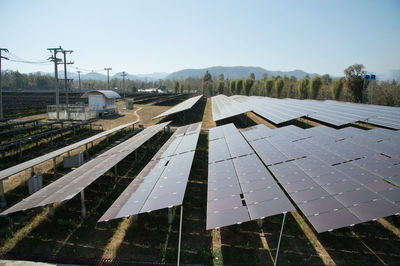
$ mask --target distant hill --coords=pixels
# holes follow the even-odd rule
[[[189,77],[196,77],[198,78],[203,77],[207,69],[212,76],[217,76],[222,73],[227,78],[232,79],[243,78],[247,78],[252,73],[254,73],[256,79],[261,79],[265,72],[269,77],[274,76],[281,76],[285,75],[289,77],[294,75],[297,79],[301,79],[307,75],[311,78],[319,74],[313,73],[307,73],[301,70],[287,71],[272,71],[264,69],[260,67],[249,67],[241,66],[229,67],[217,66],[215,67],[206,68],[200,69],[186,69],[171,73],[171,74],[166,77],[168,79],[185,79]]]
[[[156,73],[144,74],[136,74],[132,75],[127,73],[126,79],[134,80],[153,81],[160,79],[164,79],[168,74],[169,73],[161,72],[154,72]],[[107,77],[106,74],[99,73],[95,72],[90,72],[86,74],[81,74],[81,80],[87,80],[106,81]],[[118,72],[118,73],[111,75],[110,76],[110,80],[115,79],[122,79],[122,72]],[[74,72],[68,72],[68,78],[76,80],[78,80],[78,74]],[[59,71],[59,78],[63,78],[64,77],[64,73],[63,71]],[[41,73],[43,74],[47,74],[51,75],[53,74],[47,73]]]

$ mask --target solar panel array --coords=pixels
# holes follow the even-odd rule
[[[164,112],[152,118],[153,119],[155,119],[170,115],[180,112],[188,110],[192,108],[202,97],[202,95],[198,95],[200,96],[195,96],[188,99],[179,104],[178,104]]]
[[[112,148],[64,176],[18,203],[3,212],[2,215],[37,207],[44,206],[52,203],[65,201],[72,198],[77,194],[118,163],[169,124],[171,122],[165,122],[165,123],[154,125],[149,127],[122,143]]]
[[[212,102],[212,111],[213,121],[217,121],[232,117],[238,115],[251,111],[251,108],[239,103],[224,95],[218,95],[211,98]]]
[[[381,129],[367,131],[354,128],[348,128],[337,130],[325,127],[316,127],[304,130],[293,126],[284,127],[272,130],[263,125],[259,125],[241,131],[244,136],[288,194],[318,232],[328,231],[400,213],[400,189],[391,184],[398,184],[400,169],[400,149],[399,151],[400,136],[397,131]]]
[[[54,158],[77,148],[84,145],[103,137],[107,136],[117,131],[125,128],[135,124],[139,121],[134,122],[128,123],[111,129],[100,133],[93,136],[72,144],[57,150],[44,155],[22,163],[4,170],[0,171],[0,180],[5,179],[13,175],[30,168]]]
[[[283,123],[301,117],[307,117],[333,125],[340,126],[359,121],[395,129],[400,129],[400,107],[395,107],[360,104],[331,101],[301,100],[293,99],[280,99],[265,97],[259,97],[237,96],[228,97],[241,106],[236,108],[247,108],[268,120],[276,124]],[[238,114],[231,113],[233,116]]]
[[[139,174],[112,205],[100,219],[99,221],[104,221],[152,211],[169,207],[181,205],[182,204],[194,156],[201,127],[201,122],[178,128],[172,136]]]
[[[226,125],[210,129],[209,144],[208,188],[207,205],[207,230],[258,219],[294,210],[293,206],[265,167],[246,141],[233,124]]]

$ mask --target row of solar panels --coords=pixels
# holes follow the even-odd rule
[[[152,118],[152,119],[156,119],[167,116],[185,111],[190,109],[201,99],[203,95],[199,95],[190,98],[178,104],[164,112]]]
[[[133,122],[118,126],[109,130],[107,130],[85,139],[67,146],[39,157],[30,160],[12,167],[0,171],[0,180],[6,179],[11,176],[25,170],[35,166],[73,150],[79,147],[90,143],[103,137],[106,137],[120,130],[124,130],[126,128],[130,126],[134,126],[138,121]]]
[[[359,121],[395,129],[400,129],[400,108],[394,107],[348,103],[333,101],[300,100],[292,99],[279,99],[266,97],[246,96],[237,95],[229,97],[222,95],[212,97],[213,116],[214,122],[251,111],[268,120],[276,124],[280,124],[301,117],[306,117],[336,126],[340,126]]]
[[[178,128],[152,159],[101,218],[99,221],[104,221],[175,206],[182,204],[201,128],[201,122]],[[171,122],[166,122],[149,127],[122,143],[112,148],[28,197],[1,213],[3,215],[60,202],[71,199],[123,159],[138,148]]]
[[[398,148],[400,143],[399,131],[380,129],[366,131],[354,128],[336,130],[324,127],[317,127],[305,130],[292,126],[272,130],[263,125],[241,130],[241,135],[232,124],[210,129],[209,177],[207,211],[207,229],[239,223],[293,210],[280,188],[264,166],[267,166],[285,192],[303,213],[318,233],[364,222],[400,213],[400,190],[392,184],[400,185],[400,152]]]
[[[336,130],[324,127],[317,127],[305,130],[292,126],[272,130],[262,125],[244,129],[239,132],[233,124],[210,129],[209,142],[209,164],[207,210],[207,229],[216,228],[262,218],[294,210],[293,201],[318,232],[322,232],[356,224],[395,214],[400,214],[400,191],[393,184],[400,185],[400,136],[399,131],[380,129],[366,131],[354,128]],[[178,128],[171,137],[101,218],[100,221],[105,221],[183,204],[182,203],[201,127],[201,122]],[[13,206],[2,213],[3,215],[67,200],[72,198],[170,123],[167,122],[149,127],[133,137],[109,150]]]

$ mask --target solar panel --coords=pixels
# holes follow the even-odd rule
[[[390,128],[400,129],[400,107],[386,107],[374,105],[370,105],[347,103],[332,101],[301,100],[289,99],[278,99],[266,97],[231,96],[230,98],[235,101],[239,105],[243,106],[272,122],[278,124],[289,121],[293,119],[305,116],[322,122],[337,126],[341,126],[358,121],[379,125]]]
[[[51,159],[61,155],[98,139],[109,135],[117,131],[133,125],[139,121],[128,123],[111,129],[100,133],[88,138],[57,150],[44,155],[22,163],[4,170],[0,171],[0,181],[20,172],[35,166]]]
[[[100,219],[99,221],[107,221],[113,219],[124,217],[180,205],[182,204],[197,144],[198,137],[200,133],[201,122],[178,128],[171,137],[118,198]]]
[[[224,95],[218,95],[211,98],[212,102],[212,109],[213,121],[217,121],[221,120],[235,116],[251,111],[251,109],[235,101]]]
[[[357,145],[349,140],[354,137],[372,140],[367,131],[361,132],[356,129],[343,130],[345,134],[341,135],[341,130],[335,131],[321,127],[311,130],[303,130],[312,134],[302,133],[296,130],[283,127],[279,130],[283,137],[270,137],[263,139],[255,139],[253,131],[260,131],[262,125],[242,130],[243,135],[250,138],[249,142],[255,151],[266,164],[271,164],[271,157],[266,156],[270,153],[275,154],[281,153],[279,163],[267,166],[275,177],[317,231],[322,232],[339,228],[399,213],[400,190],[382,179],[382,177],[388,179],[393,176],[396,180],[400,167],[397,160],[377,153],[366,147]],[[302,157],[288,161],[284,161],[282,156],[287,157],[294,154],[301,155],[303,149],[308,152]],[[295,142],[289,133],[306,138]],[[368,208],[376,207],[383,209],[378,211],[368,211]],[[262,144],[266,142],[270,143],[268,145]],[[319,134],[324,134],[322,138]]]
[[[171,115],[176,113],[185,111],[190,109],[204,96],[202,95],[198,95],[200,96],[195,96],[188,99],[179,104],[156,116],[151,119],[157,119],[162,117]]]
[[[86,187],[128,155],[135,150],[170,123],[169,121],[149,127],[122,143],[105,152],[101,155],[86,163],[42,189],[3,212],[2,214],[7,214],[19,211],[46,205],[57,202],[61,202],[72,198]]]
[[[274,215],[293,210],[293,206],[260,160],[253,152],[249,145],[234,126],[235,125],[231,124],[210,129],[208,180],[207,213],[207,230],[258,219]]]

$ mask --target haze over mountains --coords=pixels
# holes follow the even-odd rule
[[[269,77],[286,75],[287,77],[294,76],[298,80],[303,78],[308,75],[311,78],[320,75],[315,73],[308,73],[302,70],[284,71],[271,71],[260,67],[242,66],[227,67],[221,66],[214,66],[214,67],[195,69],[185,69],[174,72],[173,73],[157,72],[149,74],[127,74],[126,79],[134,80],[153,81],[161,79],[184,80],[189,77],[198,78],[203,77],[207,70],[208,70],[215,80],[220,74],[224,74],[225,79],[247,78],[252,73],[254,73],[256,79],[261,79],[265,73]],[[392,70],[385,73],[377,73],[377,80],[386,80],[390,81],[395,80],[400,82],[400,70]],[[90,80],[105,81],[107,77],[104,73],[90,72],[86,74],[81,74],[81,80]],[[122,72],[110,75],[110,79],[122,79]],[[69,78],[78,80],[78,74],[74,72],[69,72]],[[60,71],[60,78],[64,75],[62,71]]]

